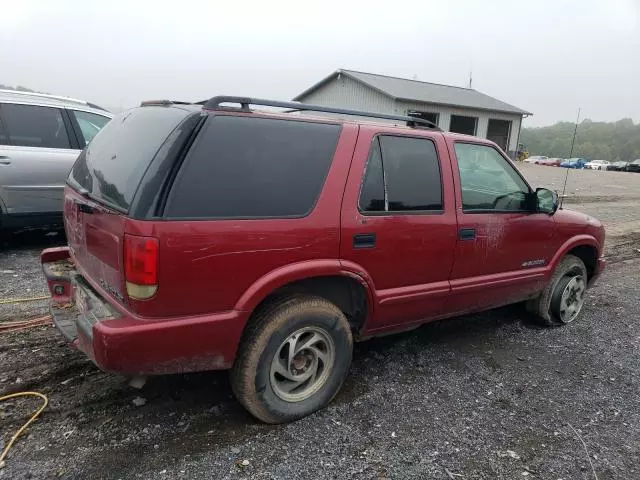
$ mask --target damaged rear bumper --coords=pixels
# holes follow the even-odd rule
[[[85,353],[102,370],[129,375],[161,374],[226,369],[232,366],[241,334],[247,318],[246,312],[233,311],[210,315],[174,318],[140,318],[132,314],[83,276],[73,262],[68,248],[45,249],[41,255],[41,262],[52,298],[50,308],[54,324],[71,345]]]

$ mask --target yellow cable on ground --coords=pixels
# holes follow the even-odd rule
[[[13,398],[24,396],[35,396],[40,398],[43,400],[43,404],[39,408],[30,418],[13,436],[0,455],[0,468],[4,467],[4,459],[12,446],[16,440],[24,431],[41,413],[48,405],[48,399],[43,393],[28,391],[26,392],[20,392],[7,395],[0,397],[0,401],[4,401]]]
[[[16,298],[4,300],[0,300],[0,305],[4,304],[8,304],[33,301],[48,299],[51,297],[48,295],[45,296],[34,297],[24,298]]]

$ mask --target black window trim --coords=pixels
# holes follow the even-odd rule
[[[324,177],[321,183],[319,192],[310,208],[306,213],[298,215],[254,216],[226,216],[222,217],[218,216],[169,216],[166,212],[166,207],[170,202],[174,191],[174,187],[180,179],[184,171],[184,165],[188,164],[189,159],[191,152],[195,150],[205,130],[203,123],[182,160],[180,167],[174,176],[170,186],[168,187],[164,203],[164,208],[160,220],[167,221],[224,221],[228,220],[233,221],[253,220],[302,219],[310,216],[315,210],[320,198],[324,192],[327,179],[336,159],[337,148],[340,142],[344,128],[344,123],[333,122],[329,121],[318,121],[314,119],[289,119],[276,116],[263,115],[250,118],[299,122],[339,126],[336,142],[330,162]],[[212,112],[207,115],[206,122],[213,121],[216,116],[239,116],[234,114]]]
[[[3,120],[2,107],[3,103],[1,101],[0,103],[0,131],[4,131],[6,135],[7,143],[5,144],[0,143],[0,146],[11,146],[10,139],[10,137],[7,130]]]
[[[84,142],[84,138],[82,136],[82,143],[73,125],[72,115],[70,113],[66,108],[61,108],[61,113],[69,139],[73,149],[80,150],[85,146]]]
[[[500,149],[496,148],[494,145],[479,141],[458,140],[454,140],[454,147],[452,152],[455,157],[456,167],[458,178],[460,185],[460,204],[462,212],[466,214],[476,214],[499,213],[511,214],[524,213],[536,213],[529,209],[508,210],[486,209],[465,209],[462,202],[462,189],[460,173],[457,154],[455,150],[455,144],[469,144],[487,147],[491,148],[498,153],[517,174],[529,190],[530,191],[524,195],[532,195],[534,190],[522,174],[519,169],[512,164],[511,160],[501,153]]]
[[[444,184],[442,174],[441,161],[438,151],[437,144],[433,138],[425,136],[410,135],[395,133],[378,132],[374,136],[371,141],[361,179],[357,203],[357,207],[358,211],[361,215],[370,217],[393,216],[428,215],[443,215],[446,211],[444,191]],[[385,200],[385,209],[388,209],[388,197],[386,176],[384,166],[384,157],[382,154],[382,148],[379,139],[380,136],[385,136],[409,138],[429,141],[433,144],[436,155],[441,187],[441,200],[442,208],[435,210],[421,210],[367,211],[361,209],[360,204],[360,200],[364,183],[365,175],[374,142],[378,144],[380,149],[383,177]]]
[[[79,150],[82,148],[77,146],[77,140],[74,133],[71,132],[68,118],[64,107],[26,103],[22,103],[14,101],[8,102],[4,101],[0,103],[0,122],[2,125],[7,136],[7,144],[4,146],[9,146],[21,148],[38,148],[56,150]],[[43,108],[57,109],[61,116],[69,142],[69,148],[55,147],[28,146],[26,145],[16,145],[12,143],[10,130],[5,121],[2,106],[7,104],[25,106],[33,106]]]

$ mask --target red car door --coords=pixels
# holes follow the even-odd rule
[[[511,303],[526,299],[536,294],[543,288],[545,272],[555,249],[555,223],[550,215],[533,212],[528,206],[528,196],[532,191],[515,166],[492,145],[447,137],[447,142],[452,158],[452,166],[456,195],[458,231],[455,260],[451,276],[452,293],[447,309],[451,313],[462,313]]]
[[[361,126],[343,201],[341,217],[341,260],[344,268],[366,279],[375,295],[374,315],[367,327],[367,331],[391,328],[400,324],[416,322],[437,317],[444,312],[446,298],[450,291],[449,276],[453,262],[457,229],[453,196],[452,173],[445,142],[441,133],[416,130],[408,134],[406,129]]]

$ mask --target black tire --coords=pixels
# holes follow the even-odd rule
[[[347,375],[351,363],[353,342],[350,327],[344,314],[332,303],[322,298],[310,296],[296,296],[277,300],[266,306],[252,318],[243,336],[231,374],[232,388],[238,401],[253,415],[264,422],[274,424],[292,421],[306,416],[327,405],[339,391]],[[312,395],[299,401],[285,401],[277,392],[277,380],[272,380],[273,363],[276,355],[280,355],[285,341],[298,332],[310,328],[326,334],[334,353],[332,362],[324,381]]]
[[[585,265],[580,258],[572,255],[566,255],[558,265],[549,283],[543,291],[540,296],[527,302],[526,307],[538,322],[545,326],[560,326],[566,324],[561,319],[558,312],[559,304],[559,297],[568,283],[573,277],[580,276],[586,284],[587,278],[587,273]]]

